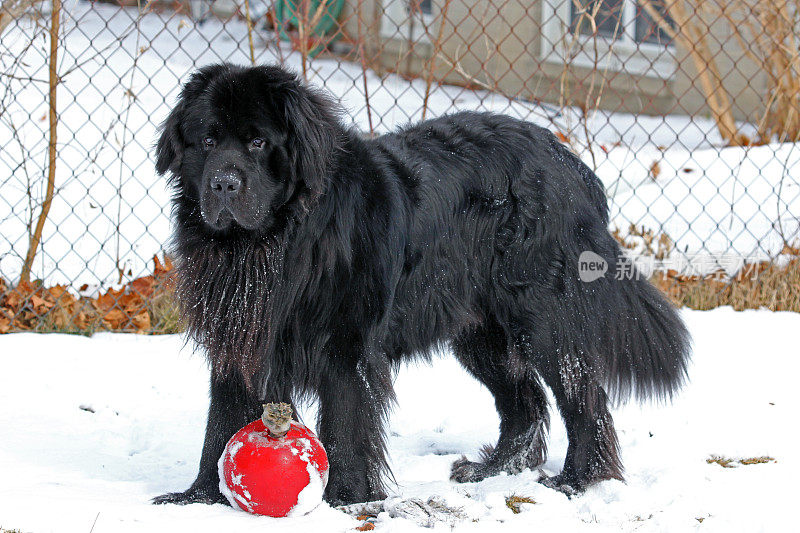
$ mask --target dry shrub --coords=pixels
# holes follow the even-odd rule
[[[800,30],[800,0],[735,0],[731,2],[719,4],[719,13],[728,20],[734,36],[747,56],[766,73],[768,83],[765,94],[769,95],[764,114],[758,128],[759,142],[765,143],[775,139],[781,142],[800,142],[800,40],[797,35]]]
[[[688,2],[684,0],[663,0],[663,5],[671,20],[667,20],[655,5],[659,0],[638,0],[643,10],[647,12],[663,32],[688,52],[696,71],[697,79],[721,136],[728,145],[734,146],[749,145],[750,140],[738,132],[734,118],[728,92],[724,85],[724,77],[720,71],[710,45],[712,33],[708,18],[710,3],[695,0]]]
[[[34,6],[42,2],[39,0],[3,0],[0,4],[0,34],[14,21],[20,18]]]
[[[688,51],[697,72],[697,79],[722,138],[730,145],[751,145],[751,140],[739,133],[733,117],[729,94],[708,41],[712,33],[709,22],[721,18],[727,21],[731,32],[742,51],[767,77],[767,86],[764,94],[769,96],[762,119],[758,126],[758,143],[766,143],[776,139],[781,142],[797,142],[800,138],[800,40],[797,36],[800,31],[800,0],[734,0],[730,2],[704,2],[697,0],[664,0],[664,5],[673,22],[660,15],[654,4],[661,0],[639,0],[640,5],[673,40]]]

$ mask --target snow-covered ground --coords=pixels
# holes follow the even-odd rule
[[[690,384],[671,405],[627,405],[614,411],[628,482],[606,481],[572,499],[536,483],[538,473],[528,472],[460,485],[448,481],[449,465],[463,454],[475,459],[479,446],[496,439],[498,422],[490,395],[446,355],[427,365],[404,367],[397,377],[398,404],[391,418],[390,455],[397,482],[393,494],[402,499],[440,497],[448,506],[462,509],[454,531],[658,531],[783,532],[797,529],[795,501],[800,457],[794,424],[800,403],[796,390],[800,370],[795,333],[800,329],[800,314],[759,311],[737,312],[724,308],[707,312],[683,311],[695,341]],[[193,480],[201,448],[207,399],[207,368],[202,358],[183,346],[181,338],[99,333],[92,338],[58,335],[12,334],[0,338],[0,528],[40,533],[223,531],[347,531],[359,525],[353,518],[324,504],[305,517],[286,519],[258,518],[222,505],[152,506],[148,499],[163,492],[184,489]],[[550,458],[543,469],[550,475],[559,471],[566,449],[565,433],[556,416],[551,434]],[[424,530],[414,521],[380,514],[376,530],[388,532]],[[714,454],[735,459],[770,456],[774,462],[725,468],[705,461]],[[513,514],[505,505],[506,496],[528,496],[537,503],[523,505],[521,514]],[[305,408],[306,421],[313,420],[313,405]],[[438,528],[449,532],[450,526],[440,522]]]
[[[174,12],[148,13],[136,24],[136,10],[70,0],[66,2],[58,103],[60,112],[57,193],[45,228],[42,247],[34,267],[34,275],[52,283],[105,284],[118,282],[118,267],[135,278],[151,268],[150,259],[164,248],[169,236],[169,194],[164,180],[155,175],[151,154],[157,127],[174,103],[180,84],[196,67],[222,60],[250,63],[244,22],[210,20],[200,27]],[[569,135],[584,160],[594,166],[609,191],[613,225],[625,231],[631,222],[668,235],[680,253],[766,258],[800,237],[800,150],[793,144],[719,150],[720,139],[710,119],[683,116],[651,117],[599,112],[588,123],[591,151],[575,109],[560,110],[454,86],[435,86],[430,98],[428,117],[459,109],[480,109],[508,113]],[[19,27],[7,28],[2,40],[9,53],[0,54],[5,86],[0,92],[0,275],[12,280],[18,276],[27,248],[31,209],[43,198],[47,140],[46,93],[48,43],[40,25],[23,19]],[[374,128],[381,133],[421,118],[425,82],[367,73]],[[359,66],[322,57],[311,62],[310,82],[323,86],[338,98],[355,126],[367,130],[369,124]],[[284,45],[279,55],[272,35],[260,31],[255,48],[258,62],[274,62],[283,54],[287,65],[299,71],[301,57]],[[656,162],[661,172],[650,172]]]

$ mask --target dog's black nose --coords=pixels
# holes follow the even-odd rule
[[[237,194],[242,185],[242,180],[235,172],[228,171],[215,174],[210,181],[210,186],[213,193],[223,199],[234,196]]]

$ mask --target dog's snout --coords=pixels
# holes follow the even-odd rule
[[[230,171],[216,173],[210,180],[210,187],[213,193],[223,199],[235,196],[242,187],[242,181],[236,172]]]

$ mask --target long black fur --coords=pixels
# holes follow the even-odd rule
[[[450,346],[461,363],[493,393],[501,420],[500,440],[480,462],[456,461],[451,476],[454,481],[475,481],[503,472],[515,473],[545,461],[548,408],[544,386],[550,387],[568,431],[569,446],[563,472],[546,483],[566,491],[579,490],[598,480],[623,477],[609,403],[634,393],[638,398],[668,398],[685,379],[689,350],[688,334],[674,309],[648,282],[635,275],[616,279],[617,266],[627,261],[609,232],[605,194],[598,178],[549,132],[529,123],[500,115],[466,112],[435,119],[369,141],[342,125],[330,100],[280,67],[245,68],[224,64],[207,67],[192,75],[164,126],[157,148],[157,171],[172,174],[179,293],[190,336],[206,348],[213,369],[207,433],[197,480],[187,491],[160,496],[156,502],[220,502],[216,463],[229,436],[257,416],[262,400],[291,400],[307,393],[320,399],[318,429],[332,468],[325,496],[329,502],[346,503],[383,498],[387,464],[383,425],[393,398],[391,369],[409,358],[427,357],[434,347]],[[603,257],[610,267],[603,277],[587,284],[578,278],[578,257],[587,249]],[[230,172],[241,178],[242,188],[227,200],[209,190],[211,178]]]

